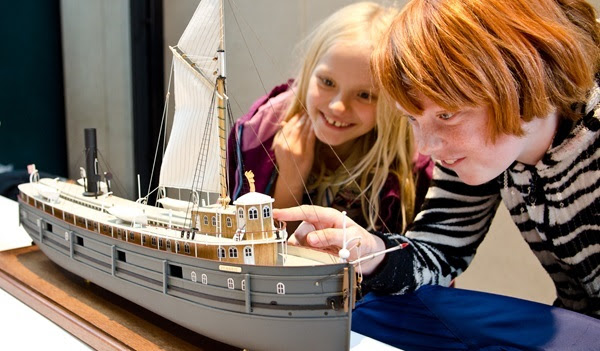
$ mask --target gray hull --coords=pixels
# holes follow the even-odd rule
[[[344,264],[288,267],[223,264],[217,261],[194,258],[153,250],[99,234],[62,221],[41,209],[20,201],[20,221],[33,240],[50,259],[63,268],[166,318],[198,333],[234,346],[251,350],[348,350],[350,341],[351,308],[343,307],[352,305],[348,287],[353,286],[353,268]],[[276,287],[285,287],[285,292],[278,291]]]

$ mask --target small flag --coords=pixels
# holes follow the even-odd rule
[[[30,164],[26,166],[28,167],[27,168],[28,174],[31,174],[35,172],[36,171],[36,167],[35,164]]]

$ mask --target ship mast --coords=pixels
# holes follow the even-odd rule
[[[219,132],[220,158],[220,189],[221,187],[219,202],[224,207],[228,205],[230,201],[228,194],[227,187],[226,153],[226,108],[225,81],[226,77],[225,64],[224,37],[224,26],[223,1],[221,0],[220,3],[221,7],[220,42],[218,53],[218,57],[220,65],[219,75],[217,79],[218,126]]]
[[[216,111],[212,111],[203,116],[201,122],[206,122],[211,135],[204,135],[211,141],[193,144],[194,150],[190,154],[195,154],[207,146],[211,153],[208,158],[204,155],[199,156],[195,173],[184,166],[181,172],[188,177],[184,179],[177,174],[168,173],[167,178],[172,177],[168,181],[184,187],[189,183],[193,186],[198,184],[203,188],[204,174],[200,176],[201,181],[197,183],[198,170],[205,173],[207,168],[201,169],[197,168],[207,166],[210,161],[211,172],[219,169],[218,184],[215,173],[205,176],[210,177],[210,191],[219,193],[218,203],[226,207],[230,202],[227,189],[226,146],[227,136],[226,132],[227,104],[226,85],[225,87],[226,74],[224,34],[224,7],[223,0],[212,0],[207,2],[198,15],[194,14],[192,21],[185,31],[177,46],[170,47],[175,57],[187,66],[194,75],[199,79],[203,86],[199,93],[204,95],[209,94],[208,98],[212,100],[211,109],[216,107]],[[161,180],[164,169],[176,169],[181,164],[187,164],[180,161],[180,155],[188,156],[188,148],[182,143],[173,144],[170,139],[165,157],[174,153],[169,159],[173,164],[171,168],[161,167]],[[198,89],[196,83],[190,81],[184,73],[179,81],[189,85],[182,85],[181,89]],[[192,106],[192,109],[188,109],[181,115],[183,122],[198,127],[191,120],[194,114],[189,112],[196,106]],[[213,132],[214,123],[208,124],[205,118],[217,119],[216,131]],[[208,46],[196,40],[198,34],[208,40]],[[183,93],[184,103],[189,103],[194,99],[190,96],[185,96],[187,91]],[[180,129],[188,128],[187,124],[179,123]],[[214,132],[218,133],[218,140],[214,139]],[[188,181],[190,172],[194,178]],[[194,129],[205,131],[207,129]]]

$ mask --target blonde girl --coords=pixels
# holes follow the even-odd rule
[[[283,208],[304,203],[318,204],[347,211],[350,217],[367,228],[388,231],[401,231],[413,219],[415,207],[419,207],[430,178],[429,158],[416,158],[410,127],[386,98],[381,97],[370,72],[370,55],[375,45],[396,14],[396,10],[368,2],[361,2],[344,7],[325,19],[304,42],[306,48],[303,61],[295,80],[288,85],[280,86],[253,106],[249,114],[238,120],[230,138],[230,144],[238,150],[236,163],[230,163],[230,168],[236,171],[230,176],[236,180],[233,199],[245,192],[241,175],[243,171],[254,170],[257,191],[274,195],[276,207]],[[418,187],[422,190],[415,195]]]

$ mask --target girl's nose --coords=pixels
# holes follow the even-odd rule
[[[346,103],[342,94],[338,94],[330,101],[329,106],[330,110],[335,113],[340,114],[346,111],[347,109],[347,103]]]

